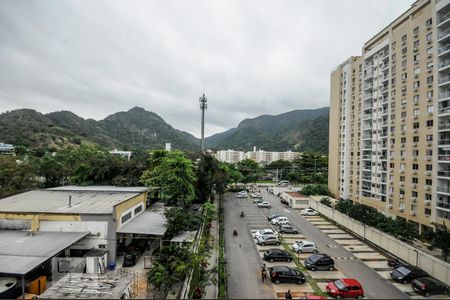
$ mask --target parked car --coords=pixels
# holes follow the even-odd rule
[[[271,221],[273,219],[282,216],[279,214],[273,214],[268,217],[268,221]]]
[[[274,235],[261,235],[263,236],[258,236],[256,239],[257,244],[262,246],[267,245],[280,245],[280,240],[279,242],[278,236]]]
[[[137,253],[126,253],[124,256],[124,260],[122,266],[123,267],[131,267],[135,266],[139,257],[138,257]]]
[[[282,225],[280,229],[280,232],[284,234],[288,233],[291,234],[298,234],[298,230],[294,227],[290,225]]]
[[[422,278],[417,278],[411,281],[411,287],[418,293],[426,297],[430,296],[431,295],[438,295],[440,294],[445,295],[449,295],[450,291],[449,287],[445,284],[434,278],[430,277],[420,277]]]
[[[408,266],[410,265],[406,266],[401,266],[397,268],[390,272],[391,277],[395,280],[401,283],[405,284],[409,283],[413,280],[420,277],[425,277],[429,276],[426,272],[419,268],[414,266]]]
[[[325,289],[329,295],[335,298],[355,298],[362,299],[364,296],[364,291],[361,284],[355,279],[345,278],[329,282]]]
[[[260,198],[256,198],[255,200],[254,198],[254,203],[257,204],[261,203],[264,201]]]
[[[262,202],[257,204],[258,207],[265,208],[270,208],[271,206],[270,202],[266,201],[264,201]]]
[[[316,216],[320,214],[316,211],[310,208],[306,208],[301,211],[301,215],[308,216]]]
[[[238,192],[236,195],[237,198],[247,198],[248,196],[247,192]]]
[[[269,271],[270,277],[272,282],[276,284],[285,283],[293,283],[302,284],[306,282],[306,280],[305,275],[301,272],[293,268],[286,266],[275,266],[270,268],[269,267]]]
[[[292,247],[293,250],[298,253],[313,253],[315,254],[319,252],[315,243],[311,241],[307,241],[303,240],[305,241],[298,241],[293,244]]]
[[[262,195],[259,193],[251,193],[250,197],[251,196],[253,198],[262,198]]]
[[[312,271],[321,270],[326,270],[333,271],[334,269],[334,261],[329,255],[325,254],[315,254],[311,256],[310,256],[305,260],[304,264],[307,269]]]
[[[275,218],[271,220],[271,222],[273,225],[288,224],[289,224],[289,219],[287,217],[281,216],[276,218]]]
[[[283,198],[280,198],[280,202],[285,205],[288,205],[289,207],[289,201]]]
[[[274,248],[272,249],[266,250],[264,253],[263,259],[271,262],[276,261],[285,261],[289,262],[292,261],[292,255],[288,252],[287,251],[276,248]]]
[[[260,236],[267,235],[273,235],[278,236],[278,232],[271,229],[263,229],[258,231],[254,234],[254,238],[256,238]]]
[[[283,180],[279,181],[277,185],[280,186],[286,186],[290,185],[290,182],[286,180]]]

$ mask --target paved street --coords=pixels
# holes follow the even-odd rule
[[[250,230],[270,228],[266,218],[268,214],[280,213],[288,217],[293,225],[299,229],[304,239],[315,241],[320,251],[326,253],[335,258],[335,263],[338,270],[333,276],[340,274],[341,276],[357,278],[362,284],[365,290],[366,298],[385,298],[404,299],[409,297],[367,265],[371,263],[377,263],[376,254],[371,254],[376,260],[366,263],[357,258],[365,255],[364,250],[354,255],[347,249],[354,249],[346,244],[347,234],[331,227],[327,229],[328,224],[319,218],[305,218],[289,208],[281,204],[278,197],[267,193],[265,189],[261,188],[264,199],[272,203],[271,210],[257,208],[252,199],[236,199],[235,194],[228,194],[224,203],[225,215],[226,251],[228,273],[230,274],[228,284],[229,298],[274,298],[275,294],[271,284],[267,282],[262,286],[258,276],[259,268],[262,262],[251,236]],[[234,227],[238,228],[239,236],[234,238],[231,233]],[[245,214],[245,219],[238,216],[242,210]],[[318,286],[323,289],[325,284],[324,279]],[[318,272],[309,272],[314,276],[319,276]],[[358,242],[354,247],[365,247]],[[289,243],[293,243],[294,239],[285,239]],[[321,230],[328,231],[331,237]],[[329,271],[325,276],[332,276]],[[351,235],[347,240],[351,241]]]

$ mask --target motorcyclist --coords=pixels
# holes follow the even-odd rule
[[[244,212],[242,210],[240,216],[243,217],[244,217]]]

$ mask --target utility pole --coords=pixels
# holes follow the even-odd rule
[[[202,110],[201,125],[201,148],[202,154],[204,151],[204,119],[205,111],[207,108],[207,99],[204,93],[203,92],[203,96],[199,98],[200,106],[201,112]]]

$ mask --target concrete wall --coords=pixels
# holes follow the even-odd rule
[[[345,227],[356,234],[381,248],[386,251],[396,256],[412,265],[416,265],[424,270],[434,277],[450,286],[450,264],[443,261],[397,239],[374,228],[365,225],[329,207],[318,202],[320,198],[315,197],[310,199],[310,207],[316,210],[325,216],[333,220],[337,223]]]

